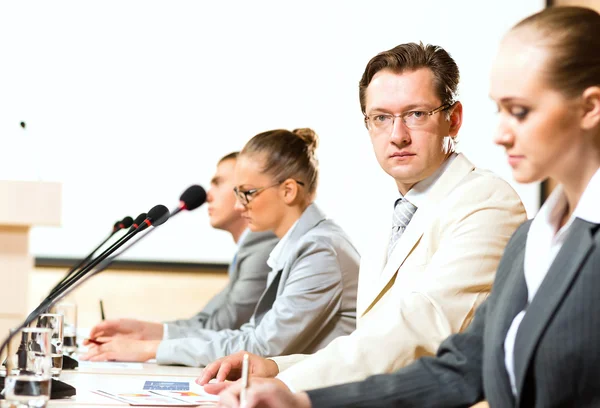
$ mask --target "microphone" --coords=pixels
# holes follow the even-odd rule
[[[157,226],[161,225],[167,221],[170,216],[170,212],[166,206],[162,205],[157,205],[148,211],[146,219],[138,226],[135,231],[139,232],[151,226]]]
[[[183,210],[191,211],[199,207],[205,203],[207,198],[207,194],[203,187],[196,185],[192,185],[183,192],[180,197],[180,203],[178,207],[173,211],[171,216],[177,214]]]
[[[70,269],[67,273],[64,278],[55,285],[50,292],[52,294],[70,278],[74,272],[83,266],[92,259],[93,255],[111,238],[119,231],[122,229],[128,228],[132,225],[133,221],[130,216],[126,216],[120,221],[115,222],[112,232],[95,248],[93,249],[91,253]]]
[[[185,190],[180,197],[180,203],[178,207],[171,212],[171,218],[184,210],[192,211],[204,204],[206,201],[207,196],[204,188],[198,185],[192,185]],[[94,273],[101,272],[110,266],[116,258],[139,242],[146,236],[154,231],[154,229],[152,229],[131,242],[118,253],[108,258],[100,264]],[[132,228],[139,222],[141,222],[140,217],[146,214],[141,214],[136,219]]]
[[[128,216],[126,216],[119,222],[117,230],[129,228],[133,223],[133,221],[132,217]]]
[[[129,233],[133,231],[138,228],[141,223],[147,218],[147,214],[145,213],[140,213],[133,222],[128,232]]]

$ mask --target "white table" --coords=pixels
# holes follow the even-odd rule
[[[168,366],[162,366],[147,363],[141,364],[102,363],[95,365],[83,364],[81,368],[76,370],[64,370],[60,376],[60,380],[75,387],[78,395],[68,399],[51,400],[48,407],[80,407],[87,406],[94,407],[129,406],[125,403],[96,394],[92,390],[101,390],[109,392],[129,392],[142,391],[145,381],[190,382],[190,391],[201,393],[203,389],[194,382],[201,372],[200,368]],[[214,406],[216,403],[209,403],[201,406]]]

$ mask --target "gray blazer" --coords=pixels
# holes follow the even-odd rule
[[[191,318],[187,319],[166,322],[168,339],[185,337],[192,333],[194,329],[208,329],[212,330],[237,329],[243,324],[248,322],[265,288],[268,273],[270,269],[266,263],[270,253],[279,240],[272,232],[253,232],[247,231],[239,247],[235,260],[229,267],[229,282],[225,288],[210,300],[203,310]]]
[[[576,219],[570,232],[531,303],[527,305],[527,290],[524,275],[524,261],[525,245],[530,222],[523,224],[514,234],[507,246],[499,267],[491,295],[477,311],[473,322],[466,332],[449,337],[441,346],[436,357],[426,357],[393,374],[374,376],[363,382],[310,391],[309,395],[315,407],[466,407],[485,399],[492,408],[519,407],[525,408],[538,407],[600,407],[600,401],[600,240],[599,225]],[[527,311],[517,334],[515,346],[515,374],[518,398],[513,397],[504,361],[504,340],[514,317],[527,306]]]
[[[312,353],[327,345],[334,338],[351,333],[355,329],[356,319],[356,296],[359,262],[359,254],[341,228],[323,214],[316,205],[312,204],[304,212],[280,249],[279,256],[271,261],[275,266],[269,274],[266,288],[261,297],[250,321],[238,330],[228,330],[214,331],[202,329],[195,330],[192,338],[169,340],[162,341],[157,352],[157,363],[162,364],[180,364],[192,366],[204,366],[216,359],[243,349],[262,356],[270,356],[295,353]]]

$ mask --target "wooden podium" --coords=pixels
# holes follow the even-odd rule
[[[59,226],[61,218],[61,187],[60,183],[19,181],[0,181],[0,285],[2,289],[0,293],[0,338],[4,338],[10,328],[14,327],[26,318],[28,303],[29,281],[34,265],[33,258],[29,252],[29,233],[32,226]]]

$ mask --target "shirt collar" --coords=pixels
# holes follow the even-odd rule
[[[248,235],[250,231],[249,228],[246,228],[242,233],[239,238],[237,242],[237,244],[238,250],[242,246],[245,239]]]
[[[298,219],[286,233],[276,245],[271,252],[267,261],[267,265],[272,269],[277,269],[278,260],[286,245],[289,240],[289,238],[298,223],[299,219]]]
[[[600,224],[600,214],[597,210],[597,197],[600,197],[600,167],[591,178],[576,207],[569,219],[561,230],[570,225],[575,218],[579,218],[585,221],[597,224]],[[568,204],[562,185],[558,185],[543,204],[535,218],[547,225],[552,227],[553,233],[557,231],[557,228]]]
[[[420,181],[413,186],[407,193],[408,194],[400,197],[405,199],[418,208],[425,204],[427,195],[435,184],[458,155],[456,152],[453,152],[432,175],[423,180]]]
[[[574,211],[573,216],[581,219],[585,221],[597,224],[600,224],[600,213],[597,209],[598,201],[598,197],[600,197],[600,167],[591,178]]]

